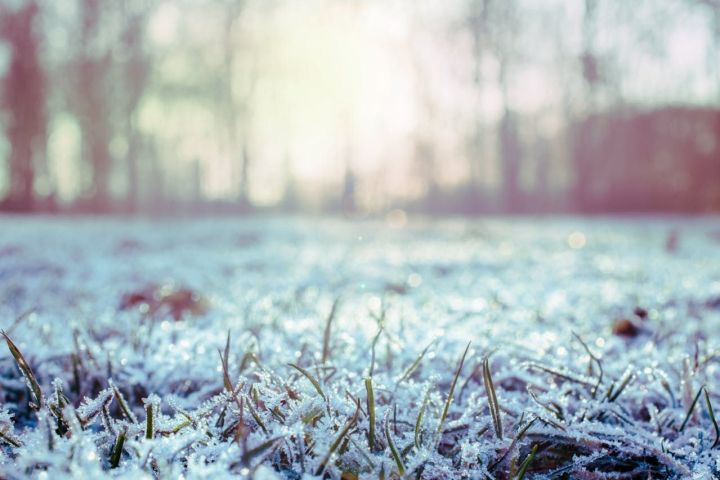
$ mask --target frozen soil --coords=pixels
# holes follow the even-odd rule
[[[8,335],[0,357],[0,478],[220,478],[239,475],[260,478],[581,478],[716,478],[720,473],[720,450],[713,408],[720,408],[720,219],[579,219],[575,218],[458,220],[364,221],[288,218],[185,220],[0,217],[0,325]]]

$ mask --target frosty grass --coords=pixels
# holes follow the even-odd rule
[[[0,345],[0,478],[221,478],[240,475],[258,478],[531,478],[716,478],[720,473],[720,451],[713,407],[720,410],[720,233],[719,219],[506,219],[433,221],[415,220],[398,229],[379,222],[302,219],[143,220],[5,217],[0,219],[0,322],[10,341]],[[189,289],[207,303],[207,314],[183,313],[177,322],[166,308],[148,313],[147,306],[119,309],[122,299],[151,285]]]

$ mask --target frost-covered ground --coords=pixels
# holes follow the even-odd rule
[[[720,473],[720,452],[710,406],[720,407],[720,219],[506,219],[434,221],[412,220],[405,225],[331,220],[278,218],[274,219],[154,220],[0,217],[0,325],[17,348],[15,358],[3,344],[0,357],[0,478],[39,477],[220,478],[226,475],[253,475],[257,478],[391,478],[399,475],[426,478],[712,478]],[[28,390],[17,363],[31,377]]]

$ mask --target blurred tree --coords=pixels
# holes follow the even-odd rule
[[[575,175],[572,198],[576,209],[583,211],[589,208],[590,198],[597,179],[594,170],[598,161],[596,154],[597,150],[593,135],[600,133],[600,129],[604,128],[604,117],[596,116],[590,121],[582,121],[577,132],[577,138],[572,143]],[[597,15],[598,5],[597,0],[585,0],[582,24],[582,51],[580,57],[580,69],[585,87],[584,104],[585,116],[588,117],[595,112],[597,99],[598,88],[602,81],[598,59],[594,46],[597,33]]]
[[[109,187],[111,167],[111,157],[109,148],[111,137],[111,111],[110,106],[111,92],[109,78],[113,58],[109,43],[102,38],[109,31],[103,28],[103,13],[107,6],[104,0],[79,0],[80,25],[79,42],[73,68],[73,92],[71,92],[71,101],[82,132],[83,155],[91,170],[92,183],[88,194],[89,203],[87,207],[95,211],[107,211],[110,207],[110,194]]]
[[[520,24],[521,16],[516,0],[484,0],[486,5],[482,8],[488,12],[483,17],[485,24],[485,28],[489,34],[489,45],[498,65],[498,73],[497,80],[501,94],[502,112],[499,128],[499,154],[502,175],[501,192],[503,208],[505,212],[516,212],[522,207],[522,194],[519,187],[519,175],[522,158],[522,154],[518,126],[519,119],[513,109],[510,86],[513,65],[519,52],[515,41],[521,29]]]
[[[8,70],[3,82],[2,95],[2,108],[6,111],[8,119],[7,133],[10,144],[10,183],[9,194],[3,203],[5,208],[13,210],[28,211],[33,210],[35,197],[35,170],[37,163],[45,161],[46,132],[45,87],[45,78],[39,55],[39,36],[36,25],[39,11],[37,3],[32,0],[12,11],[4,5],[0,6],[0,37],[10,45],[11,56]]]
[[[121,40],[121,46],[123,53],[121,58],[123,87],[122,108],[124,136],[127,147],[126,156],[126,163],[128,184],[127,197],[127,210],[134,212],[138,209],[140,185],[138,158],[142,147],[143,140],[138,124],[138,109],[141,100],[148,86],[151,68],[151,62],[145,51],[145,29],[152,7],[148,2],[136,3],[125,1],[123,5],[123,30]]]
[[[472,38],[473,81],[478,99],[474,109],[474,123],[470,141],[470,152],[468,156],[470,179],[470,200],[473,212],[476,208],[481,196],[480,185],[487,160],[483,154],[483,140],[485,133],[483,107],[480,93],[485,86],[485,81],[482,61],[488,47],[487,42],[488,11],[487,6],[487,0],[470,0],[468,12],[468,25]]]
[[[226,135],[227,147],[231,162],[231,172],[238,172],[232,177],[238,184],[238,201],[242,209],[249,207],[249,172],[250,166],[249,133],[248,122],[250,100],[257,80],[256,71],[252,71],[248,89],[243,95],[238,94],[236,86],[238,79],[236,74],[238,67],[237,54],[239,50],[236,40],[236,31],[238,22],[245,6],[246,0],[222,0],[221,3],[224,7],[224,23],[222,33],[222,65],[219,79],[219,91],[218,100]]]

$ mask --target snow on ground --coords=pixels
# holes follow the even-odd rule
[[[0,478],[87,478],[109,475],[131,478],[200,478],[250,474],[258,478],[382,478],[403,473],[424,478],[516,478],[535,447],[525,478],[712,478],[720,473],[720,458],[709,404],[720,410],[720,219],[583,219],[573,218],[410,221],[405,225],[323,219],[275,218],[186,220],[0,217],[0,325],[24,355],[43,390],[43,406],[38,413],[27,406],[32,398],[8,349],[0,356]],[[201,308],[176,320],[168,309],[128,304],[130,294],[191,291]],[[371,371],[376,410],[372,423],[365,380]],[[448,397],[461,356],[471,342],[450,403]],[[221,358],[229,330],[228,380],[224,380]],[[153,439],[146,439],[148,409],[153,412]],[[123,431],[126,439],[113,463],[112,454]],[[482,361],[488,355],[491,381],[484,379]],[[497,408],[491,403],[490,385],[495,385]],[[120,395],[129,403],[129,415],[121,408]],[[702,385],[707,387],[687,415]],[[329,330],[326,323],[337,299]]]

